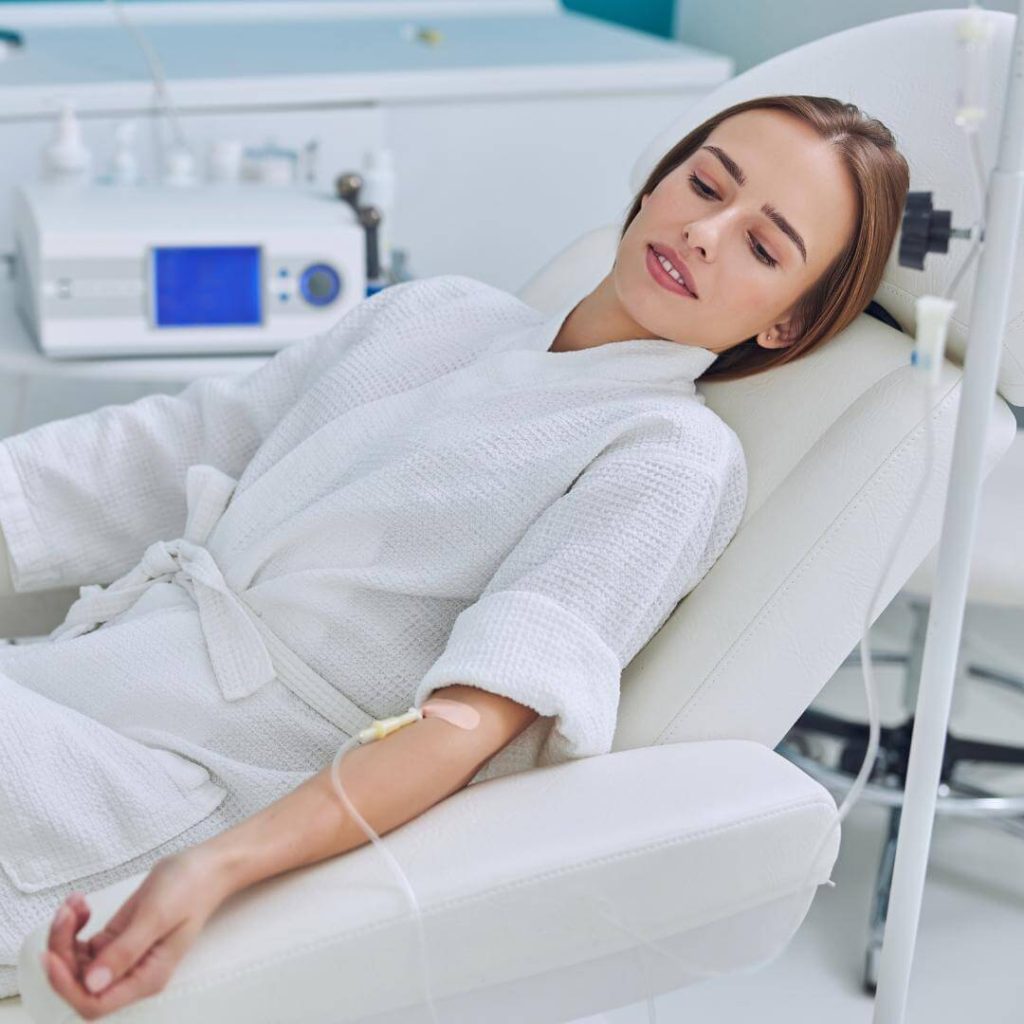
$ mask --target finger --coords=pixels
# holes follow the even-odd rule
[[[64,962],[47,950],[42,955],[44,969],[52,987],[83,1019],[90,1020],[100,1017],[149,994],[147,988],[151,987],[157,992],[156,979],[148,976],[155,972],[142,970],[149,958],[144,958],[140,965],[98,995],[91,994],[73,976]]]
[[[85,946],[90,957],[94,957],[127,928],[141,898],[143,890],[141,885],[132,895],[105,924],[101,929],[92,935]]]
[[[47,945],[49,950],[66,963],[70,972],[76,975],[79,959],[75,936],[82,924],[78,909],[66,901],[57,910],[50,928]]]
[[[163,990],[189,943],[177,937],[185,930],[179,927],[164,940],[158,941],[125,973],[96,995],[85,995],[87,1011],[93,1016],[105,1015],[136,1001],[158,993]]]
[[[68,896],[66,903],[76,912],[77,918],[76,924],[73,930],[73,945],[76,970],[72,972],[79,981],[83,975],[83,968],[92,958],[89,941],[83,941],[77,937],[91,916],[91,910],[83,893],[74,892]]]
[[[88,950],[90,958],[95,958],[101,950],[105,948],[114,940],[115,935],[103,931],[92,936],[88,942]]]
[[[88,921],[91,914],[91,909],[84,895],[78,892],[74,892],[69,895],[67,902],[71,904],[79,913],[83,924]]]
[[[91,910],[83,894],[75,892],[70,895],[66,901],[76,912],[78,916],[78,926],[76,930],[76,934],[88,921],[91,916]],[[84,950],[87,944],[79,941],[78,944]]]
[[[47,942],[47,947],[56,954],[61,955],[64,948],[70,946],[70,942],[64,941],[67,930],[66,925],[75,918],[75,912],[63,902],[57,909],[55,914],[51,921]]]
[[[114,937],[97,955],[86,971],[84,977],[85,987],[94,994],[100,994],[106,989],[115,984],[132,970],[168,932],[167,927],[162,918],[151,913],[137,915],[122,933]]]
[[[76,1011],[87,1019],[90,1011],[88,1003],[91,998],[72,975],[65,963],[51,952],[47,950],[42,955],[44,968],[48,979],[55,992]]]

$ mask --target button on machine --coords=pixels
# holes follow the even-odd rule
[[[326,306],[335,300],[339,294],[341,285],[339,275],[332,266],[324,263],[318,263],[307,267],[303,272],[300,279],[300,291],[306,301],[316,306]]]

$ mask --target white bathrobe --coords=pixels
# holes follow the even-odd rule
[[[736,433],[706,406],[693,382],[716,358],[710,350],[657,339],[622,341],[570,352],[548,351],[573,303],[547,316],[500,289],[453,274],[394,286],[361,303],[322,335],[288,346],[251,375],[199,379],[175,396],[157,395],[46,424],[0,442],[0,523],[8,542],[14,586],[23,592],[73,584],[82,588],[64,623],[44,642],[0,651],[0,923],[0,966],[13,963],[18,939],[73,889],[89,892],[244,818],[327,765],[343,739],[375,718],[402,713],[448,684],[470,684],[530,706],[542,716],[478,772],[473,781],[610,751],[615,730],[621,671],[719,557],[739,526],[746,502],[746,463]]]

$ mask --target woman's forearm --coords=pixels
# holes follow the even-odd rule
[[[381,740],[349,749],[339,767],[340,778],[350,801],[379,836],[418,816],[468,784],[483,764],[533,720],[537,712],[502,698],[476,691],[481,707],[494,713],[482,715],[480,728],[466,733],[443,720],[427,718],[402,728]],[[272,876],[324,860],[369,842],[368,836],[347,811],[332,786],[330,765],[282,798],[246,820],[189,851],[205,862],[217,878],[224,898]]]

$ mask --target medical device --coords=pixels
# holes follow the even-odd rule
[[[180,188],[158,185],[130,186],[36,184],[16,188],[14,204],[16,305],[43,353],[56,358],[269,352],[327,329],[366,296],[366,236],[350,208],[333,197],[308,190],[251,185],[240,188],[211,185]]]
[[[900,265],[922,270],[928,252],[946,253],[950,237],[973,238],[973,246],[942,296],[924,295],[917,299],[915,343],[908,363],[919,373],[926,431],[926,455],[924,472],[890,549],[866,613],[860,649],[870,725],[868,747],[860,769],[827,832],[821,838],[809,861],[810,867],[801,889],[810,884],[819,855],[859,798],[875,765],[880,740],[880,717],[868,638],[872,621],[883,609],[875,609],[896,555],[915,516],[934,469],[934,430],[931,415],[941,374],[950,319],[956,304],[948,298],[978,252],[984,237],[987,180],[975,132],[985,112],[987,58],[992,29],[975,3],[957,27],[964,60],[955,123],[968,134],[979,197],[979,219],[968,229],[952,228],[950,211],[932,209],[931,192],[909,192],[904,208],[898,254]],[[332,782],[341,801],[396,871],[416,915],[420,939],[425,997],[435,1024],[440,1024],[430,987],[427,948],[419,905],[406,875],[378,836],[350,802],[341,784],[338,766],[345,753],[356,744],[376,741],[412,722],[428,716],[429,701],[420,709],[413,707],[403,715],[375,722],[345,743],[332,762]],[[709,969],[683,958],[636,932],[619,918],[609,900],[602,898],[597,903],[606,919],[645,946],[676,962],[691,974],[707,978],[721,975],[726,968]],[[806,911],[797,907],[788,931],[795,932]],[[651,1024],[656,1020],[653,998],[648,996],[648,1013]],[[762,969],[764,962],[747,966],[743,974]],[[1018,39],[1024,38],[1018,23]]]
[[[394,197],[391,151],[366,153],[366,176],[342,205],[295,182],[298,154],[271,143],[243,151],[235,140],[218,140],[208,155],[209,182],[201,184],[195,155],[185,136],[158,54],[117,0],[107,0],[112,11],[141,49],[174,139],[163,155],[161,183],[141,183],[131,122],[117,125],[113,163],[102,180],[91,183],[91,157],[69,99],[62,102],[54,136],[43,152],[44,184],[14,189],[15,304],[43,354],[57,359],[273,352],[326,329],[362,299],[403,278],[389,273],[393,255],[384,222]],[[360,206],[355,200],[363,184],[379,203]]]

